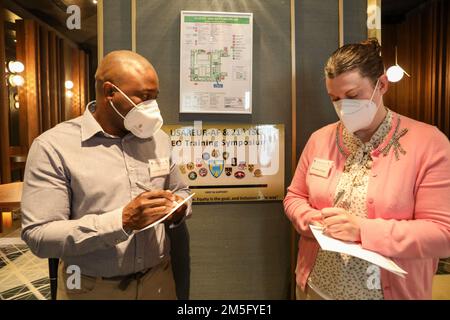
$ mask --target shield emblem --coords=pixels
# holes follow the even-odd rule
[[[224,169],[224,160],[213,160],[209,161],[209,169],[213,177],[218,178],[222,173]]]

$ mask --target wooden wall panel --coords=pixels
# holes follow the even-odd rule
[[[10,182],[11,178],[9,156],[9,105],[8,101],[6,83],[2,80],[6,78],[5,77],[5,69],[0,65],[0,77],[1,81],[0,86],[0,149],[1,159],[0,164],[1,168],[0,177],[0,182],[5,183]],[[5,52],[4,21],[4,10],[2,5],[0,2],[0,61],[5,61]]]
[[[38,136],[41,131],[40,124],[40,104],[38,100],[39,92],[37,69],[39,64],[37,53],[37,45],[38,34],[37,23],[29,20],[17,21],[17,59],[23,63],[25,67],[24,77],[26,82],[23,87],[19,88],[20,114],[20,136],[21,146],[28,149],[31,145],[32,141]]]
[[[83,51],[79,51],[79,59],[80,57],[79,64],[79,97],[80,101],[78,115],[81,115],[87,102],[87,94],[88,88],[86,78],[86,68],[87,62],[86,60],[87,56]]]
[[[38,64],[39,72],[39,82],[41,89],[41,93],[40,97],[41,101],[40,105],[41,107],[41,121],[42,131],[45,131],[51,128],[50,117],[50,94],[49,69],[49,54],[48,33],[40,27],[39,32],[40,40],[37,45],[38,50],[39,54],[39,66]]]
[[[450,97],[450,20],[450,2],[441,0],[432,2],[408,14],[404,22],[394,25],[383,25],[383,55],[387,68],[395,63],[395,45],[398,49],[398,63],[410,74],[412,78],[404,77],[399,83],[391,83],[389,91],[385,96],[385,104],[395,111],[407,116],[436,126],[450,138],[450,109],[449,105]]]
[[[70,116],[71,118],[75,117],[80,114],[80,95],[79,93],[81,89],[80,84],[80,54],[79,50],[75,49],[72,49],[72,57],[71,61],[72,71],[72,81],[74,85],[73,89],[72,90],[74,94],[70,101],[72,101],[71,106]]]
[[[84,55],[85,57],[85,67],[84,72],[85,82],[85,104],[83,105],[83,109],[82,111],[84,112],[86,104],[92,100],[93,99],[95,99],[95,95],[93,98],[90,88],[90,84],[95,80],[91,78],[91,74],[90,69],[92,66],[92,62],[90,59],[90,55],[85,53]]]
[[[16,20],[17,36],[17,59],[24,64],[25,70],[23,74],[25,83],[18,91],[20,104],[19,117],[20,151],[26,154],[34,139],[44,131],[50,129],[60,122],[79,116],[84,109],[84,105],[87,101],[88,79],[87,74],[89,70],[89,56],[58,35],[52,30],[46,26],[29,19]],[[2,83],[0,93],[1,108],[0,113],[0,123],[1,183],[10,182],[11,178],[10,150],[9,141],[9,111],[5,84]],[[75,83],[72,91],[74,95],[72,99],[66,98],[64,84],[65,80],[71,80]],[[0,23],[0,44],[4,43],[3,23]],[[0,61],[5,61],[4,44],[0,52]],[[4,79],[4,69],[0,68],[0,76]]]
[[[63,121],[64,99],[63,100],[64,95],[64,91],[61,90],[64,86],[64,76],[63,53],[63,47],[61,39],[56,39],[56,52],[57,52],[55,61],[56,69],[55,74],[56,72],[56,85],[55,90],[56,94],[57,112],[58,116],[56,121],[59,123]]]
[[[63,102],[62,107],[62,122],[71,118],[71,109],[72,99],[66,96],[64,82],[67,80],[72,80],[72,48],[65,42],[63,42],[62,47],[62,55],[61,53],[63,67],[61,71],[63,75],[62,86],[62,98]]]
[[[447,80],[445,84],[446,84],[445,89],[445,95],[444,102],[445,108],[444,123],[445,132],[450,132],[450,79],[449,81],[450,75],[450,21],[447,21],[446,25],[447,29],[446,28],[447,40],[445,41],[446,45],[446,51],[445,60],[446,70],[445,72]]]
[[[59,113],[58,106],[58,70],[57,58],[56,57],[60,54],[57,51],[57,40],[56,35],[52,32],[48,33],[49,46],[48,75],[50,87],[49,88],[49,92],[50,122],[50,128],[58,124]]]

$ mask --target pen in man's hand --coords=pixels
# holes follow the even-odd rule
[[[142,183],[138,181],[136,183],[137,186],[146,191],[151,191],[151,188]]]
[[[152,189],[143,183],[139,181],[137,181],[136,184],[138,187],[146,191],[152,191]],[[176,206],[179,203],[176,200],[174,201],[173,201]],[[174,191],[170,190],[170,191],[172,194],[175,190]]]

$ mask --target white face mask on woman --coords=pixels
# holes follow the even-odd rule
[[[377,112],[378,107],[373,101],[374,95],[379,83],[378,79],[370,100],[364,99],[343,99],[333,102],[336,112],[344,125],[349,132],[353,133],[359,130],[366,129],[370,126]]]
[[[155,99],[147,100],[142,102],[137,105],[119,88],[116,85],[112,84],[134,107],[124,117],[115,107],[111,100],[109,100],[110,105],[118,115],[124,119],[124,127],[137,137],[142,138],[148,138],[153,136],[163,125],[163,119]]]

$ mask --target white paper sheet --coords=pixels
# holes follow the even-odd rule
[[[195,193],[193,193],[187,197],[182,201],[178,203],[175,207],[174,206],[170,212],[169,212],[164,216],[158,220],[147,226],[141,229],[135,231],[135,233],[141,232],[148,229],[153,227],[162,222],[165,220],[180,207],[195,195]]]
[[[310,228],[314,236],[318,242],[322,250],[330,251],[347,254],[367,261],[387,270],[399,276],[404,277],[407,272],[401,268],[390,259],[370,250],[363,249],[360,244],[355,243],[351,242],[346,242],[332,238],[328,236],[323,234],[323,228],[321,227],[310,225]]]

